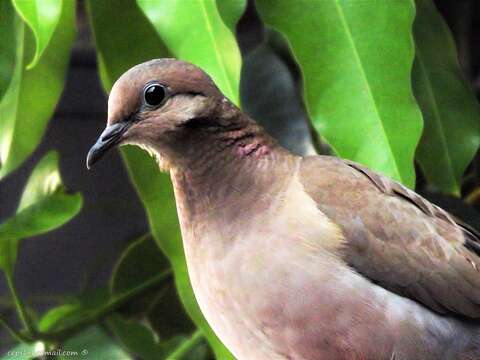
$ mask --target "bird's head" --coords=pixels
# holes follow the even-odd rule
[[[140,64],[132,68],[122,75],[115,83],[110,93],[108,103],[108,117],[107,126],[89,152],[87,158],[88,169],[109,150],[116,145],[131,144],[137,145],[147,150],[155,155],[161,167],[168,170],[175,155],[175,149],[186,135],[189,129],[195,128],[195,123],[200,123],[217,119],[216,114],[226,109],[235,112],[236,108],[225,98],[207,74],[194,65],[174,59],[157,59]]]

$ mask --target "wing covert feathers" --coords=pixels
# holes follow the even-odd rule
[[[306,192],[316,203],[319,209],[341,228],[345,238],[341,254],[346,263],[371,281],[391,291],[419,302],[437,312],[472,318],[480,318],[480,237],[478,232],[406,187],[359,164],[328,156],[312,156],[303,159],[300,169],[300,179]]]

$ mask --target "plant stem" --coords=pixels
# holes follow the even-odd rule
[[[13,282],[13,275],[9,272],[5,272],[7,284],[11,294],[20,319],[25,329],[28,338],[32,338],[36,334],[36,330],[30,318],[26,312],[24,305],[20,299],[17,293],[15,286]]]
[[[6,320],[1,317],[0,318],[0,326],[3,326],[13,338],[19,342],[29,342],[32,340],[26,337],[22,334],[18,332],[8,324]]]
[[[38,339],[48,341],[52,341],[61,342],[74,334],[79,332],[108,315],[134,298],[158,286],[162,283],[170,278],[172,271],[169,269],[149,279],[140,285],[117,296],[110,300],[104,305],[91,313],[77,322],[62,328],[52,331],[42,332],[38,333]]]
[[[196,345],[205,337],[201,331],[202,330],[196,330],[188,340],[184,342],[173,352],[168,356],[166,360],[179,360],[185,355]]]

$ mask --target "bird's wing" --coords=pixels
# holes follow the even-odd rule
[[[317,204],[318,208],[342,229],[344,240],[339,251],[345,262],[359,273],[392,292],[411,298],[440,313],[448,313],[471,318],[480,318],[480,237],[478,233],[443,210],[397,182],[375,173],[367,168],[352,162],[324,156],[315,156],[302,159],[299,176],[306,192]]]

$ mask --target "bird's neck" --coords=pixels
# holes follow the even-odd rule
[[[242,214],[251,211],[254,207],[268,206],[262,203],[274,195],[288,178],[292,163],[296,161],[296,157],[278,145],[264,130],[251,120],[247,118],[242,122],[238,122],[221,128],[213,127],[209,129],[202,128],[192,134],[191,138],[185,142],[187,152],[179,166],[171,169],[179,215],[183,223],[208,222],[209,218],[222,217],[223,221],[232,221]]]

